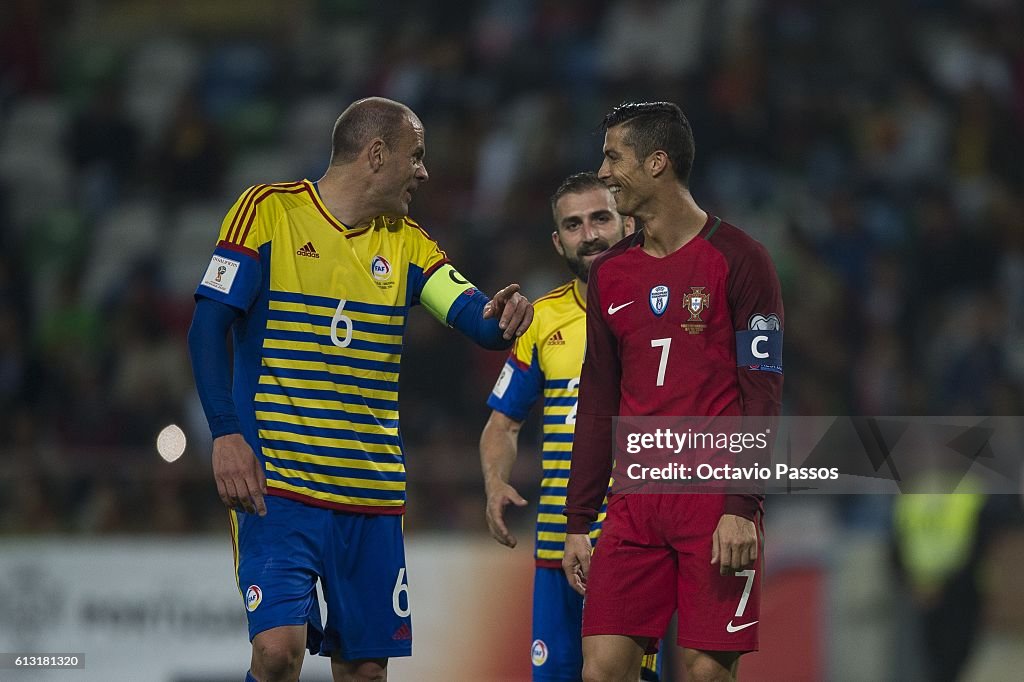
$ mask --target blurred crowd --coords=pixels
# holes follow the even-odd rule
[[[571,276],[550,246],[550,195],[566,174],[599,167],[603,113],[625,99],[679,102],[693,124],[697,153],[691,187],[699,204],[762,240],[778,265],[786,307],[784,412],[794,415],[1021,415],[1024,411],[1024,8],[1018,0],[563,0],[396,3],[344,0],[165,2],[159,0],[12,0],[0,4],[0,434],[0,535],[219,532],[227,526],[209,471],[209,435],[192,383],[185,344],[195,285],[206,266],[221,219],[237,195],[253,183],[319,178],[328,161],[330,127],[349,101],[373,94],[409,104],[425,121],[429,183],[417,195],[411,211],[466,275],[487,292],[515,280],[534,298]],[[980,603],[978,574],[988,571],[988,593],[1012,579],[991,567],[1020,565],[1024,544],[998,540],[1001,528],[1022,526],[1020,500],[950,496],[846,496],[808,501],[815,514],[786,514],[786,500],[772,500],[780,525],[844,527],[846,541],[863,531],[892,550],[892,575],[903,581],[929,651],[947,652],[954,660],[931,656],[956,674],[971,636],[941,639],[957,621],[972,631]],[[405,347],[400,400],[409,479],[408,531],[485,531],[476,442],[488,414],[484,402],[504,357],[481,351],[423,314],[413,314]],[[537,499],[539,435],[535,415],[526,429],[513,481],[528,499]],[[184,457],[170,465],[156,456],[155,435],[170,422],[182,425],[190,441]],[[776,534],[785,554],[815,534],[802,531]],[[1020,628],[1020,618],[1004,607],[1007,629]],[[889,610],[889,592],[878,592],[879,612]]]
[[[565,175],[600,165],[600,119],[611,106],[628,99],[678,101],[692,121],[698,150],[691,188],[700,205],[749,231],[770,249],[782,280],[787,313],[785,411],[790,414],[1021,414],[1024,400],[1024,12],[1015,0],[555,0],[412,3],[318,0],[290,3],[14,0],[0,5],[0,428],[0,532],[182,532],[222,528],[223,518],[208,471],[209,438],[193,388],[184,343],[196,287],[227,207],[251,183],[319,177],[327,162],[332,121],[351,100],[376,93],[408,103],[425,121],[430,182],[417,196],[411,212],[481,289],[519,280],[532,298],[571,276],[551,249],[549,196]],[[484,526],[475,442],[488,413],[483,403],[504,358],[477,350],[421,314],[413,316],[406,345],[401,401],[409,471],[411,528],[478,529]],[[185,458],[169,466],[155,455],[155,434],[168,423],[182,424],[191,440]],[[537,435],[531,435],[516,475],[525,490],[537,484]]]

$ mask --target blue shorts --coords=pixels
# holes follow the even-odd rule
[[[533,642],[531,648],[532,676],[533,682],[581,682],[583,665],[581,632],[583,597],[573,590],[561,569],[537,567],[535,571],[533,603]],[[660,674],[660,656],[646,655],[643,659],[642,680],[658,681]]]
[[[411,618],[402,531],[402,516],[357,514],[315,507],[281,497],[266,496],[267,516],[231,511],[237,582],[247,610],[250,641],[261,632],[279,626],[307,624],[307,647],[311,653],[328,656],[337,651],[344,660],[410,656],[412,645]],[[326,625],[322,623],[316,587],[319,578],[327,609]]]

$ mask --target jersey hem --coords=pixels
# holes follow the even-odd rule
[[[535,567],[540,568],[562,569],[562,559],[535,559]]]
[[[268,487],[267,495],[286,498],[312,506],[339,511],[371,515],[404,515],[405,505],[391,506],[353,505],[328,501],[297,493],[272,487]]]

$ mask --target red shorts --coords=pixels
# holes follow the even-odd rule
[[[674,612],[678,609],[678,644],[683,647],[713,651],[753,651],[758,649],[758,627],[764,534],[758,522],[758,560],[754,569],[723,577],[711,562],[712,538],[724,508],[725,495],[707,494],[634,494],[615,495],[609,502],[601,536],[597,542],[588,577],[583,613],[582,636],[609,634],[651,638],[648,652],[656,651],[659,638],[663,636]]]

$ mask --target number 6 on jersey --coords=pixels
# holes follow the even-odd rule
[[[343,310],[348,300],[340,298],[339,303],[333,316],[330,328],[331,341],[336,346],[342,348],[348,347],[352,339],[353,323],[351,318],[343,314]],[[338,334],[338,328],[339,322],[343,324],[345,334],[344,338],[339,339]]]

